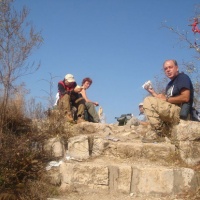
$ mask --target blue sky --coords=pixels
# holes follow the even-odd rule
[[[22,78],[30,92],[30,96],[34,97],[39,101],[46,103],[43,99],[49,89],[48,81],[43,80],[50,80],[50,73],[54,78],[53,92],[56,94],[58,81],[63,79],[67,73],[73,74],[79,85],[84,77],[89,77],[93,79],[93,84],[87,92],[89,98],[94,101],[98,101],[103,108],[106,117],[107,123],[112,123],[116,122],[115,117],[119,117],[122,114],[131,113],[138,115],[138,105],[148,93],[142,89],[142,84],[148,80],[154,80],[154,76],[161,73],[162,65],[163,61],[167,59],[176,59],[181,67],[182,61],[192,61],[194,58],[194,51],[187,47],[186,43],[180,43],[176,35],[171,32],[167,29],[161,27],[162,21],[180,31],[189,31],[189,35],[193,41],[194,36],[189,25],[195,14],[195,5],[199,4],[199,0],[95,0],[16,0],[15,5],[18,10],[25,5],[30,9],[28,20],[32,21],[36,30],[41,31],[44,39],[44,44],[38,50],[34,51],[29,60],[41,61],[41,67],[37,72],[28,76]]]

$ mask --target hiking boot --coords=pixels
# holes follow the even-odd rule
[[[156,143],[165,142],[165,137],[162,137],[162,134],[158,133],[157,133],[154,131],[150,130],[150,132],[149,130],[143,138],[142,137],[142,142],[145,143]]]
[[[72,116],[71,113],[67,113],[69,114],[66,114],[66,120],[69,122],[73,122],[74,121]]]
[[[84,118],[82,117],[78,117],[77,122],[77,124],[82,122],[86,122]]]

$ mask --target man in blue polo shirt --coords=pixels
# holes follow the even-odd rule
[[[179,68],[176,60],[166,60],[163,65],[163,67],[165,74],[171,80],[167,85],[165,94],[157,94],[152,87],[144,87],[151,95],[144,99],[144,106],[143,104],[145,114],[151,126],[152,130],[148,132],[141,142],[160,142],[165,141],[164,137],[169,136],[169,127],[171,127],[175,124],[179,123],[180,119],[188,119],[190,113],[191,113],[193,101],[194,92],[192,83],[190,79],[187,75],[183,73],[179,73]]]

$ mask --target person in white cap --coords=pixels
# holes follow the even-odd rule
[[[127,125],[132,125],[136,126],[141,125],[147,125],[145,126],[149,125],[149,122],[148,122],[146,117],[144,113],[143,104],[144,103],[140,103],[139,106],[140,113],[139,114],[137,117],[132,116],[132,117],[127,123]]]
[[[147,117],[146,117],[144,112],[143,103],[141,103],[140,102],[139,107],[140,112],[138,118],[137,116],[138,120],[142,123],[139,124],[147,125],[148,121],[147,123]]]
[[[59,81],[58,86],[59,99],[57,104],[59,109],[64,116],[66,117],[67,121],[72,122],[74,121],[71,110],[71,106],[72,106],[76,107],[77,111],[77,123],[84,122],[84,117],[85,103],[83,98],[80,98],[79,92],[80,93],[82,89],[82,87],[78,86],[73,75],[71,74],[67,74],[64,79],[65,80]]]

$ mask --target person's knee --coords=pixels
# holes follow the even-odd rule
[[[66,94],[60,99],[63,101],[69,101],[70,99],[70,95]]]
[[[77,104],[85,104],[85,100],[81,97],[75,100],[76,105]]]
[[[143,102],[143,108],[146,109],[152,107],[152,105],[156,105],[158,103],[158,99],[155,97],[149,96],[145,98]]]
[[[145,110],[148,106],[149,108],[150,97],[146,97],[143,102],[143,107]]]
[[[84,115],[85,109],[85,105],[83,104],[79,104],[78,107],[78,114],[81,115],[79,114]]]
[[[149,101],[151,101],[156,97],[148,96],[144,99],[143,104],[143,105],[149,103]]]
[[[90,102],[86,102],[85,104],[87,108],[87,109],[94,108],[95,108],[94,104]]]

